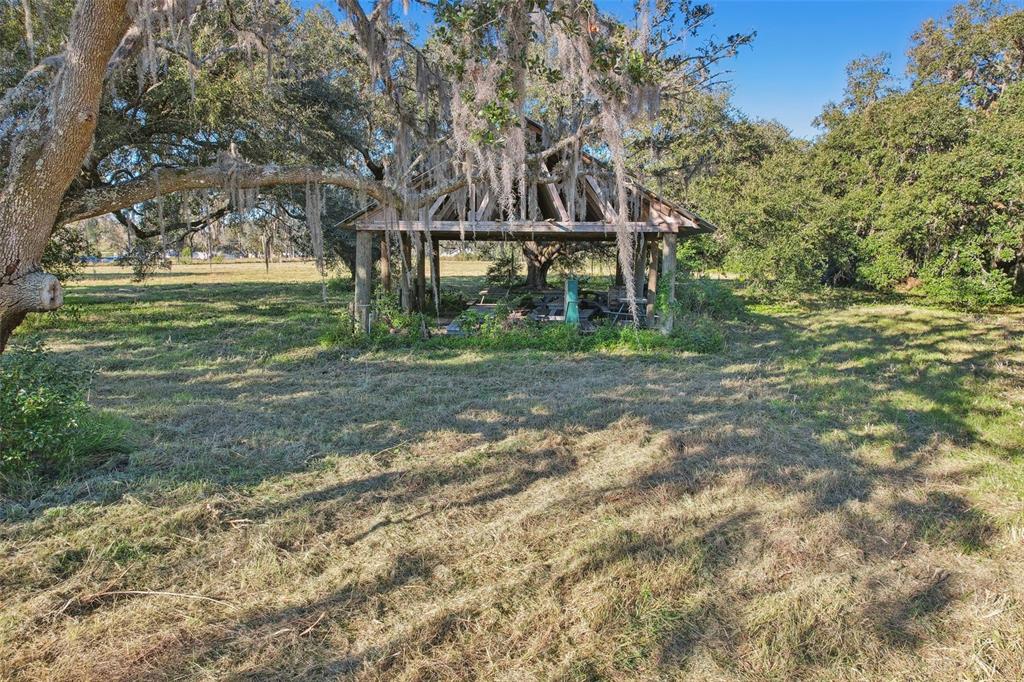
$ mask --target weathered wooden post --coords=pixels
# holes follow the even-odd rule
[[[381,283],[385,291],[390,293],[392,284],[391,277],[390,241],[387,231],[381,231],[380,261],[379,266],[381,279]]]
[[[414,233],[416,257],[416,276],[415,299],[415,306],[417,311],[422,312],[426,310],[426,270],[425,237],[419,233]]]
[[[644,235],[642,235],[637,247],[633,262],[633,271],[634,291],[637,298],[645,297],[647,279],[646,266],[648,259],[648,255],[652,247],[650,240]]]
[[[401,301],[402,308],[404,312],[411,312],[413,308],[412,276],[411,275],[412,264],[411,241],[412,235],[407,232],[400,233],[401,247],[401,275],[400,279]]]
[[[370,329],[370,311],[371,289],[373,232],[359,229],[356,233],[356,259],[354,312],[361,332],[368,335]]]
[[[646,297],[647,301],[645,314],[647,328],[654,328],[655,324],[655,315],[658,281],[659,252],[657,242],[652,239],[648,250],[649,254],[647,279],[646,286]]]
[[[440,295],[440,240],[436,238],[432,238],[431,243],[431,277],[432,285],[437,294],[438,299],[435,308],[439,315]]]
[[[669,334],[673,331],[674,318],[673,310],[675,301],[675,282],[677,235],[673,233],[667,233],[662,240],[662,276],[667,293],[665,309],[663,312],[660,326],[663,334]]]

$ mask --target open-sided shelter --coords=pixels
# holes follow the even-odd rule
[[[405,296],[422,306],[426,296],[425,255],[430,254],[433,283],[439,284],[439,257],[441,240],[562,241],[615,240],[619,226],[608,167],[589,154],[582,153],[573,188],[571,182],[533,181],[525,197],[517,200],[520,215],[509,216],[488,190],[464,189],[439,196],[413,220],[402,219],[393,208],[373,204],[349,218],[341,226],[356,232],[355,308],[361,330],[369,331],[373,267],[373,241],[381,242],[381,275],[390,282],[388,251],[395,232],[399,235],[403,254],[402,263],[412,270],[413,285]],[[654,302],[660,276],[674,282],[676,263],[676,247],[679,239],[712,232],[716,227],[696,214],[655,194],[630,177],[626,185],[628,216],[623,229],[635,235],[634,273],[637,297],[645,300],[647,324],[654,324]],[[670,332],[673,324],[670,314],[659,320],[663,331]],[[430,191],[428,175],[421,174],[419,191]],[[542,133],[538,125],[530,121],[530,131],[539,138]],[[559,160],[552,158],[546,161],[551,169]],[[675,293],[670,286],[668,297],[673,301]],[[566,208],[574,201],[576,210]]]

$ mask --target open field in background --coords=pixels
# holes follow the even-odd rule
[[[84,289],[115,284],[144,288],[172,284],[191,284],[266,283],[287,284],[319,282],[320,277],[311,261],[300,261],[272,262],[268,271],[262,261],[235,261],[219,263],[197,262],[187,265],[173,264],[171,271],[159,270],[142,283],[131,283],[131,268],[108,265],[88,266],[74,285]],[[445,277],[482,277],[487,267],[487,262],[474,260],[442,259],[442,272]]]
[[[0,678],[61,680],[302,678],[421,679],[1022,679],[1024,665],[1024,312],[971,315],[890,302],[817,309],[753,308],[748,319],[729,325],[727,350],[713,356],[438,352],[358,353],[323,349],[316,339],[351,294],[332,291],[331,312],[320,303],[320,282],[309,265],[223,265],[178,266],[139,286],[113,268],[99,268],[69,290],[67,310],[28,329],[56,350],[98,367],[92,402],[135,423],[133,453],[30,499],[4,499],[0,515]],[[473,291],[480,266],[448,261],[441,268]]]

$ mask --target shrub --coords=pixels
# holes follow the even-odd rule
[[[711,235],[699,235],[692,238],[682,240],[677,247],[677,260],[680,271],[699,272],[722,266],[724,257],[724,247]]]
[[[42,263],[44,270],[52,274],[64,283],[78,277],[82,272],[85,257],[98,255],[86,238],[83,230],[66,225],[55,229],[45,247]]]
[[[685,351],[699,353],[713,353],[724,349],[725,339],[724,334],[714,322],[707,317],[687,315],[676,318],[672,334],[667,336],[656,330],[635,328],[630,326],[611,324],[602,325],[594,335],[593,344],[597,350],[628,350],[645,352],[666,351]]]
[[[442,288],[440,291],[440,311],[442,315],[448,315],[465,310],[469,300],[467,296],[459,290]]]
[[[934,259],[925,266],[920,275],[922,291],[931,302],[962,308],[984,307],[1009,303],[1013,298],[1013,281],[1012,277],[998,270],[986,270],[982,263],[980,250],[968,248],[964,249],[948,257]]]
[[[718,281],[703,277],[693,278],[684,274],[677,277],[676,288],[676,314],[704,316],[720,320],[736,319],[743,316],[745,309],[743,301],[733,293],[729,287]],[[662,299],[660,308],[664,308],[665,298]],[[659,297],[663,297],[666,292],[659,292]]]
[[[485,280],[490,284],[511,287],[519,284],[523,281],[518,275],[520,264],[520,258],[517,245],[510,248],[503,248],[494,255],[485,275]]]
[[[885,233],[868,236],[861,245],[862,257],[857,270],[859,278],[865,283],[880,290],[887,290],[907,280],[915,271],[914,263],[894,241],[893,236]]]
[[[406,344],[409,338],[420,338],[422,330],[428,327],[427,317],[419,313],[406,313],[400,307],[397,295],[379,287],[374,294],[372,305],[373,319],[370,335],[359,333],[356,317],[348,310],[331,319],[319,336],[320,344],[327,347],[360,348],[372,348],[399,347]]]
[[[354,291],[354,282],[352,276],[344,275],[338,273],[328,279],[326,284],[328,291],[334,294],[339,294]]]
[[[101,456],[124,451],[126,427],[121,421],[96,412],[89,407],[86,397],[92,377],[91,372],[74,363],[58,358],[38,344],[11,350],[0,357],[0,480],[7,484],[16,479],[65,475]]]
[[[355,319],[350,312],[344,311],[339,315],[332,318],[319,336],[319,341],[321,345],[329,347],[335,346],[346,347],[355,347],[360,345],[362,335],[358,333]]]
[[[377,336],[393,334],[406,334],[415,330],[419,330],[424,323],[425,316],[419,313],[411,312],[405,312],[401,307],[397,293],[390,292],[379,286],[375,291],[371,308],[374,314],[373,335]]]
[[[133,269],[132,281],[137,282],[143,281],[160,269],[171,270],[171,262],[165,256],[163,247],[159,244],[138,240],[132,248],[118,258],[118,264]]]

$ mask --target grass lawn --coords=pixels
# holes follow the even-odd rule
[[[133,452],[79,478],[0,505],[0,678],[73,680],[298,678],[423,679],[1022,679],[1024,672],[1024,313],[965,314],[901,303],[860,302],[818,309],[752,308],[749,319],[728,325],[726,350],[716,354],[572,354],[441,351],[356,352],[322,348],[317,339],[333,314],[320,303],[320,283],[310,265],[183,265],[137,286],[116,268],[99,268],[70,288],[63,313],[35,321],[15,342],[32,336],[98,370],[92,402],[132,423]],[[469,262],[443,265],[471,291],[481,270]],[[341,310],[351,293],[334,290],[330,307]]]

